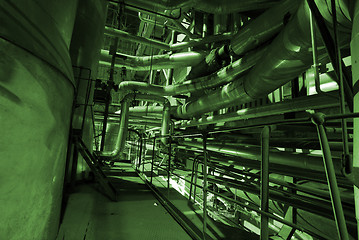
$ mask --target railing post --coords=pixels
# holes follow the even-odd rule
[[[206,238],[207,220],[207,149],[207,133],[204,133],[203,136],[203,154],[204,158],[203,163],[203,240],[207,239]]]
[[[139,170],[141,165],[142,159],[143,142],[142,133],[141,135],[141,136],[139,140],[140,142],[139,157],[138,163],[136,168],[138,169],[136,170]]]
[[[171,151],[172,139],[170,135],[169,138],[169,142],[168,157],[169,157],[168,160],[167,175],[168,179],[167,184],[167,191],[168,197],[169,199],[170,187],[170,179],[171,163]]]
[[[153,140],[153,145],[152,154],[151,169],[150,178],[150,182],[152,185],[153,171],[154,161],[155,155],[155,151],[156,137],[154,137]]]
[[[269,126],[265,126],[262,131],[261,136],[261,184],[260,188],[261,208],[262,211],[268,212],[269,188],[269,142],[270,128]],[[260,233],[260,239],[263,240],[267,240],[269,235],[268,224],[268,216],[262,214],[261,216]]]
[[[335,171],[331,154],[330,148],[324,126],[325,119],[324,114],[317,113],[312,116],[312,121],[316,126],[323,156],[323,159],[328,186],[332,204],[333,211],[338,233],[339,240],[349,240],[345,218],[341,202],[340,194],[336,178]]]

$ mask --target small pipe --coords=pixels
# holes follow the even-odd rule
[[[345,110],[346,106],[345,99],[344,82],[343,71],[341,61],[342,63],[341,51],[340,51],[338,35],[337,26],[337,22],[336,5],[335,0],[331,0],[332,9],[333,25],[335,51],[337,59],[336,64],[337,64],[338,72],[340,96],[340,112],[341,114],[345,114]],[[350,174],[352,170],[352,163],[350,153],[349,151],[347,122],[345,118],[342,118],[341,121],[342,132],[343,148],[343,163],[342,163],[344,170],[346,174]]]
[[[346,223],[342,205],[340,196],[340,192],[337,183],[336,176],[331,153],[325,129],[323,125],[325,120],[323,114],[317,113],[313,115],[312,121],[316,126],[321,147],[323,154],[323,160],[330,194],[336,226],[337,226],[338,236],[340,240],[349,240],[349,238]]]
[[[262,131],[261,136],[261,179],[260,196],[261,200],[260,207],[261,205],[261,210],[267,212],[269,211],[269,202],[268,204],[269,198],[269,140],[270,128],[267,126],[265,126]],[[269,235],[268,222],[268,216],[264,215],[261,215],[260,234],[260,239],[263,240],[267,240]]]
[[[207,161],[208,161],[207,156],[207,133],[203,134],[203,158],[204,156],[203,165],[203,240],[207,239],[206,238],[207,224],[207,193],[208,189],[207,182],[207,166],[208,168]]]

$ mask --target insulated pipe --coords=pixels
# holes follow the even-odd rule
[[[192,69],[188,77],[191,79],[202,76],[207,75],[216,71],[225,65],[227,65],[231,55],[241,56],[250,50],[255,48],[274,37],[287,23],[294,15],[298,8],[300,1],[298,0],[284,0],[273,7],[267,10],[261,15],[248,23],[235,35],[228,46],[226,45],[215,49],[199,64]]]
[[[170,50],[170,45],[166,43],[162,42],[156,40],[138,36],[134,35],[131,34],[124,31],[112,28],[106,26],[105,29],[105,34],[117,37],[129,41],[133,41],[137,43],[144,44],[144,45],[168,51]]]
[[[266,49],[267,48],[261,48],[247,54],[242,58],[234,62],[228,66],[222,69],[217,72],[210,75],[198,78],[193,80],[189,80],[177,85],[172,85],[164,86],[149,84],[144,82],[128,81],[121,82],[119,85],[119,90],[135,90],[146,93],[163,96],[170,96],[184,94],[219,86],[232,81],[243,75],[244,73],[256,64],[258,60],[262,57]]]
[[[183,67],[192,66],[197,64],[202,61],[205,56],[205,52],[183,52],[181,53],[165,54],[161,55],[147,56],[134,56],[123,54],[117,53],[115,67],[121,68],[124,67],[130,70],[140,71],[157,70],[173,68],[178,67]],[[107,50],[101,50],[101,55],[100,64],[105,65],[109,65],[112,57]]]
[[[246,76],[241,79],[236,80],[225,86],[221,89],[211,94],[201,97],[194,101],[178,107],[177,112],[177,116],[182,117],[187,117],[213,111],[230,106],[252,101],[258,98],[262,97],[295,78],[296,77],[311,66],[312,56],[310,49],[311,45],[309,17],[309,8],[306,2],[303,1],[295,17],[287,24],[285,28],[273,41],[268,48],[266,54],[262,59],[261,63],[256,65]],[[347,34],[342,34],[342,42],[346,43]],[[326,57],[322,47],[322,52],[318,51],[320,57]]]
[[[286,166],[290,166],[294,168],[299,168],[305,170],[305,169],[320,172],[324,172],[323,162],[321,157],[318,157],[300,153],[293,153],[274,151],[270,151],[269,157],[270,157],[269,164],[278,164]],[[207,150],[215,152],[229,155],[239,157],[250,160],[257,161],[261,161],[261,155],[260,148],[256,147],[229,147],[225,145],[213,144],[207,144]],[[188,146],[197,148],[202,149],[202,145],[200,142],[188,141],[184,141],[179,143],[181,145]],[[342,175],[341,168],[341,163],[340,159],[333,158],[333,161],[336,174]]]
[[[163,109],[164,111],[161,126],[162,126],[161,131],[161,135],[169,135],[170,114],[169,116],[170,103],[166,98],[152,95],[142,94],[138,94],[130,93],[125,96],[122,100],[121,109],[120,124],[118,136],[116,142],[115,148],[113,151],[109,151],[99,152],[98,155],[100,157],[113,159],[118,157],[122,152],[125,145],[126,138],[128,129],[129,117],[129,109],[130,101],[136,100],[143,101],[155,102],[163,104]],[[167,139],[162,137],[161,142],[165,144],[167,143]]]
[[[239,1],[233,0],[224,0],[220,1],[212,0],[187,0],[183,1],[179,0],[164,0],[166,1],[158,0],[151,1],[143,0],[127,0],[123,2],[126,4],[130,4],[147,9],[151,9],[155,8],[161,10],[174,10],[180,8],[187,7],[191,7],[208,13],[219,14],[227,14],[237,12],[245,12],[255,10],[265,9],[278,3],[278,0],[243,0]]]
[[[233,53],[237,55],[241,55],[270,39],[278,33],[288,22],[295,14],[301,1],[297,0],[286,0],[278,3],[274,6],[266,11],[258,17],[250,22],[241,29],[239,31],[232,39],[230,45],[230,49]]]
[[[220,123],[242,120],[253,118],[263,117],[292,112],[305,111],[309,109],[313,110],[332,107],[338,107],[339,105],[338,101],[334,98],[323,95],[311,95],[313,96],[302,97],[257,107],[241,109],[230,113],[212,116],[205,116],[201,118],[189,120],[183,120],[175,122],[175,126],[182,127],[186,127],[199,126]]]
[[[353,89],[354,101],[354,112],[359,112],[359,96],[358,92],[359,88],[359,2],[355,0],[353,19],[353,26],[351,44],[352,69]],[[357,223],[357,231],[359,234],[359,188],[354,185],[354,193],[355,211]],[[354,118],[354,123],[353,135],[354,133],[353,142],[353,146],[359,146],[359,118]],[[353,168],[359,168],[359,147],[353,147]]]

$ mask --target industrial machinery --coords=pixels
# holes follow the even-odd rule
[[[193,239],[236,239],[239,233],[247,239],[295,239],[299,240],[324,239],[358,239],[359,199],[359,84],[359,2],[346,0],[196,0],[151,0],[79,0],[60,5],[39,0],[29,3],[5,0],[0,5],[0,42],[2,79],[0,83],[2,140],[3,147],[1,169],[11,169],[11,160],[30,159],[34,164],[22,168],[44,169],[44,173],[29,177],[28,182],[43,182],[45,187],[41,191],[31,184],[15,191],[10,183],[1,187],[0,195],[9,193],[12,200],[0,201],[0,210],[7,219],[14,219],[5,225],[0,220],[0,239],[15,235],[12,229],[26,221],[13,218],[15,212],[6,210],[28,187],[37,193],[28,195],[29,203],[20,205],[27,213],[38,200],[41,206],[34,218],[45,215],[50,221],[38,223],[37,239],[53,239],[59,217],[62,188],[65,196],[77,180],[95,178],[110,198],[116,201],[116,191],[103,170],[110,169],[119,162],[129,162],[165,207]],[[185,198],[192,211],[203,218],[200,225],[192,222],[178,202],[180,198]],[[45,191],[52,191],[52,199],[41,199]],[[3,176],[24,174],[21,168]],[[12,131],[14,122],[21,127],[22,131]],[[25,231],[15,239],[28,239]],[[227,234],[218,236],[217,228]],[[19,154],[20,149],[28,154]]]

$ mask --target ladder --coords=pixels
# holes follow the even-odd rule
[[[116,191],[114,187],[104,173],[101,168],[101,165],[96,156],[96,155],[91,154],[91,153],[87,148],[85,144],[79,136],[75,136],[75,137],[74,141],[78,150],[81,154],[88,165],[94,174],[95,177],[104,191],[105,194],[113,201],[117,201],[116,195]]]

